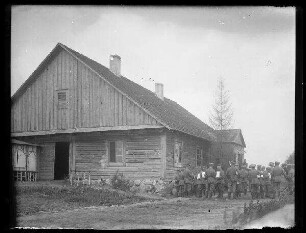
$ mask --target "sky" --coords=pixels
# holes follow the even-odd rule
[[[11,96],[31,74],[54,47],[60,42],[109,68],[109,55],[114,54],[121,55],[121,71],[122,75],[152,91],[156,82],[164,83],[164,95],[178,103],[207,124],[214,100],[218,79],[222,78],[229,93],[234,113],[233,128],[240,128],[246,143],[246,162],[266,165],[271,161],[283,161],[294,151],[295,73],[295,8],[289,7],[149,7],[65,6],[13,6],[12,10],[11,33]]]

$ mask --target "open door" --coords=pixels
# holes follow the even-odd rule
[[[57,142],[55,146],[55,154],[54,173],[54,180],[62,180],[69,176],[69,142]]]

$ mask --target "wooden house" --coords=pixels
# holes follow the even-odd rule
[[[245,152],[246,145],[243,137],[241,129],[229,129],[227,130],[216,130],[215,132],[217,139],[217,141],[213,143],[211,149],[213,156],[215,157],[211,160],[217,164],[221,164],[225,170],[228,166],[229,168],[229,163],[230,161],[234,161],[240,165],[245,162],[244,156]]]
[[[161,178],[172,179],[176,170],[188,164],[192,167],[207,163],[211,144],[216,138],[213,129],[208,126],[174,101],[164,97],[162,84],[156,83],[154,93],[121,75],[121,58],[117,55],[111,55],[109,68],[102,65],[58,42],[55,47],[32,74],[12,97],[11,114],[11,134],[12,138],[40,145],[40,150],[37,161],[38,173],[38,178],[42,180],[64,179],[69,173],[89,171],[94,179],[110,177],[118,170],[130,179]]]

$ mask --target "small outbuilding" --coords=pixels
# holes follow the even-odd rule
[[[212,146],[212,152],[214,156],[215,163],[217,164],[221,164],[225,170],[228,166],[229,168],[229,163],[230,161],[234,161],[240,165],[244,163],[245,163],[245,150],[246,146],[242,133],[241,129],[229,129],[227,130],[216,130],[215,133],[217,137],[217,142],[214,142]]]
[[[37,161],[39,150],[39,149],[38,145],[24,142],[18,140],[12,139],[12,147],[13,165],[14,179],[18,181],[36,181],[37,179]]]

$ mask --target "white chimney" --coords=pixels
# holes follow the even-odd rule
[[[163,89],[163,84],[161,83],[155,83],[155,93],[159,99],[160,98],[162,100],[164,100]]]
[[[110,71],[114,73],[115,75],[120,76],[121,76],[121,57],[118,55],[110,55]]]

